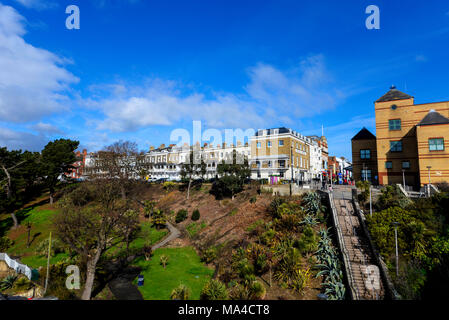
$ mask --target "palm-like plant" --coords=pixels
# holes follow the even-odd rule
[[[0,282],[0,291],[3,291],[9,289],[13,287],[16,280],[17,280],[17,276],[13,276],[11,275],[9,276],[8,276]]]
[[[167,264],[168,264],[169,259],[168,256],[164,255],[161,255],[160,258],[160,264],[163,265],[164,269],[165,269]]]
[[[227,300],[228,298],[228,293],[226,287],[223,283],[218,280],[211,279],[205,286],[204,286],[201,292],[201,299],[204,300]]]
[[[171,299],[174,300],[188,300],[190,296],[190,289],[186,286],[182,284],[181,284],[171,292]]]

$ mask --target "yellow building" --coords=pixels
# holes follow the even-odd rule
[[[282,127],[282,128],[259,130],[251,140],[251,159],[250,163],[252,171],[252,179],[268,179],[270,183],[276,183],[280,180],[290,180],[303,181],[310,180],[310,147],[311,139],[296,132],[291,129]]]
[[[429,171],[431,183],[444,182],[449,182],[449,155],[446,151],[445,145],[449,137],[449,101],[421,104],[415,104],[413,97],[396,89],[393,85],[390,90],[375,102],[377,163],[378,175],[378,183],[382,185],[395,184],[402,184],[404,179],[407,185],[423,185],[429,183]],[[353,154],[359,152],[353,147]],[[354,167],[354,171],[359,170]]]

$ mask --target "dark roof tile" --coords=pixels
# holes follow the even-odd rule
[[[376,136],[372,134],[369,130],[364,127],[364,128],[359,131],[351,140],[369,140],[376,139]]]
[[[424,117],[418,125],[419,126],[429,125],[442,124],[449,124],[449,119],[445,117],[439,113],[434,110],[430,110],[428,114]]]
[[[375,102],[384,102],[391,101],[408,99],[413,98],[413,97],[396,89],[395,85],[394,87],[393,85],[390,90],[384,95]]]

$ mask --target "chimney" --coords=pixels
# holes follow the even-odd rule
[[[242,145],[241,141],[237,141],[237,145],[238,147],[242,146]]]
[[[208,144],[209,143],[204,143],[204,148],[207,148]]]
[[[227,143],[225,141],[223,144],[223,148],[226,148]]]
[[[161,149],[165,148],[165,144],[161,144],[159,148]]]
[[[154,146],[150,146],[150,151],[154,151],[155,149],[155,147]]]
[[[83,155],[87,155],[87,149],[83,149]]]

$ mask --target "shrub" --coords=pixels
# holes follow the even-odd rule
[[[279,218],[280,216],[279,210],[280,206],[286,202],[285,199],[279,197],[275,197],[270,204],[269,213],[275,218]]]
[[[295,241],[295,245],[298,249],[301,254],[305,254],[309,253],[314,252],[316,251],[318,247],[318,243],[319,239],[314,231],[311,227],[307,225],[304,229],[302,234],[299,240]]]
[[[0,291],[4,291],[13,287],[17,279],[17,276],[13,276],[11,275],[9,276],[8,276],[0,282]]]
[[[249,286],[249,299],[254,300],[262,300],[264,299],[266,294],[266,290],[264,286],[261,282],[257,281],[253,281]]]
[[[229,289],[229,298],[232,300],[248,300],[249,298],[249,294],[246,288],[242,285],[237,283],[238,284],[235,284],[231,287]]]
[[[228,293],[226,287],[223,283],[218,280],[211,279],[203,288],[201,292],[200,299],[203,300],[227,300],[228,298]]]
[[[175,187],[175,183],[170,181],[167,181],[163,183],[163,189],[167,191],[167,192],[173,190]]]
[[[48,255],[48,253],[49,239],[45,239],[38,244],[36,248],[35,253],[40,256],[44,256]],[[62,243],[57,239],[52,239],[51,244],[51,251],[50,256],[55,256],[56,254],[64,252],[64,247]]]
[[[0,237],[0,252],[6,252],[14,243],[13,241],[6,237]]]
[[[198,209],[197,209],[193,211],[191,218],[191,220],[196,221],[200,219],[200,213]]]
[[[76,187],[73,191],[70,192],[69,196],[74,205],[79,206],[83,206],[87,204],[95,199],[95,196],[88,184],[82,183],[80,185]]]
[[[252,196],[254,197],[251,197],[249,201],[251,204],[255,204],[257,201],[257,196]]]
[[[274,239],[276,235],[276,231],[272,229],[269,229],[260,236],[260,240],[263,244],[268,245],[270,244],[273,239]]]
[[[190,289],[186,286],[182,284],[181,284],[171,292],[171,299],[174,300],[188,300],[190,296]]]
[[[395,185],[396,186],[387,186],[382,192],[375,204],[377,210],[380,211],[387,209],[391,207],[399,207],[404,209],[413,203],[409,198],[408,198],[400,191],[399,187]]]
[[[33,283],[26,278],[24,277],[19,278],[14,284],[14,287],[15,291],[21,292],[22,291],[27,291],[29,290],[33,287]]]
[[[425,243],[426,228],[422,222],[413,217],[412,213],[399,207],[393,207],[382,211],[374,213],[373,216],[367,216],[369,231],[381,254],[384,258],[388,258],[394,254],[395,246],[394,226],[392,222],[398,222],[400,223],[397,228],[398,232],[398,242],[399,250],[405,254],[412,254],[427,243]]]
[[[188,214],[187,210],[183,209],[182,209],[178,211],[175,219],[176,223],[180,223],[185,220],[187,219],[188,215]]]
[[[48,284],[47,294],[49,295],[58,297],[61,300],[68,300],[76,298],[74,290],[69,290],[66,286],[67,275],[66,270],[67,267],[73,263],[59,262],[53,265],[50,265],[50,274],[49,279],[51,279]],[[39,270],[39,276],[40,284],[43,285],[46,277],[47,268],[45,267]],[[81,269],[81,279],[85,275],[83,269]]]
[[[203,252],[202,258],[203,262],[207,263],[211,263],[213,261],[217,258],[217,251],[215,247],[211,247],[207,249]]]

